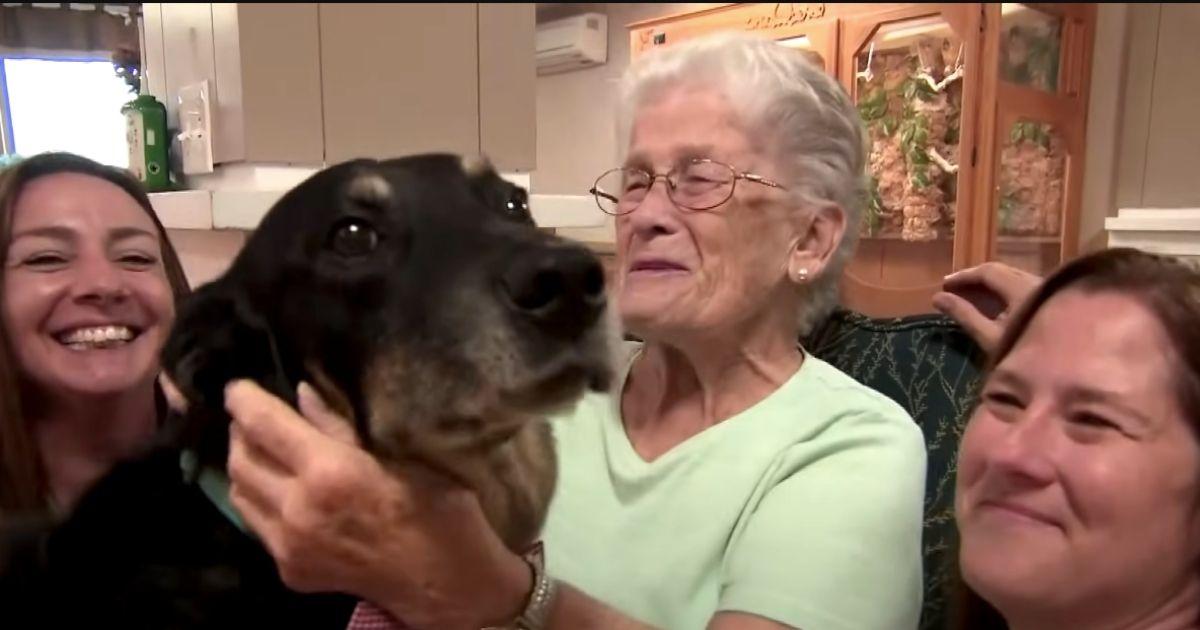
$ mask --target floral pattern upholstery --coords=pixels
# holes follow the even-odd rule
[[[941,315],[922,315],[876,320],[851,311],[837,310],[804,340],[804,348],[866,385],[886,395],[906,409],[922,429],[927,446],[928,464],[923,541],[925,581],[924,607],[920,628],[924,630],[945,627],[947,601],[945,588],[952,574],[955,532],[953,509],[957,449],[962,430],[981,385],[985,356],[977,345],[955,322]]]

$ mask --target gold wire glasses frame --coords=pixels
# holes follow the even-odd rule
[[[737,180],[745,180],[771,187],[786,190],[781,184],[752,173],[740,172],[726,164],[712,160],[698,158],[681,163],[664,174],[655,174],[642,169],[629,167],[612,169],[600,175],[589,192],[594,196],[600,209],[607,214],[618,216],[631,213],[638,208],[658,178],[664,178],[668,197],[677,207],[694,211],[707,211],[721,205],[732,198]]]

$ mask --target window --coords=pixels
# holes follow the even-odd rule
[[[57,59],[4,57],[0,74],[5,95],[3,124],[7,153],[28,156],[47,151],[70,151],[107,164],[124,168],[128,166],[128,151],[125,136],[125,124],[121,107],[135,97],[124,80],[116,75],[112,61],[88,59]]]

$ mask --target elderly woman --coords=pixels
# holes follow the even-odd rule
[[[803,351],[798,334],[833,307],[839,273],[851,250],[860,214],[864,165],[863,132],[855,109],[840,86],[794,51],[748,35],[720,35],[654,53],[628,71],[622,94],[624,164],[600,177],[593,192],[604,211],[617,215],[618,311],[627,331],[644,341],[628,348],[613,395],[593,395],[555,423],[561,478],[543,538],[547,563],[545,575],[505,549],[484,523],[472,497],[429,474],[394,480],[348,439],[330,439],[249,383],[231,385],[226,402],[236,421],[230,463],[233,502],[275,556],[285,580],[297,589],[353,592],[417,628],[477,628],[491,624],[544,628],[783,628],[866,630],[915,627],[921,596],[920,540],[925,463],[922,434],[900,407]],[[319,426],[338,426],[318,402],[305,393],[300,409]]]
[[[1179,261],[1121,248],[1078,259],[1047,279],[1012,320],[993,357],[996,364],[962,438],[955,512],[961,537],[960,566],[968,591],[960,627],[973,630],[1063,628],[1077,630],[1176,629],[1200,627],[1200,386],[1200,273]]]

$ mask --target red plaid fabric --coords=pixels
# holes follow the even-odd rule
[[[367,601],[359,601],[345,630],[408,630],[410,627],[397,621],[388,613]]]
[[[356,606],[345,630],[412,630],[411,627],[398,621],[384,610],[367,601],[360,600]],[[539,540],[526,553],[526,558],[531,554],[542,554],[542,544]]]

